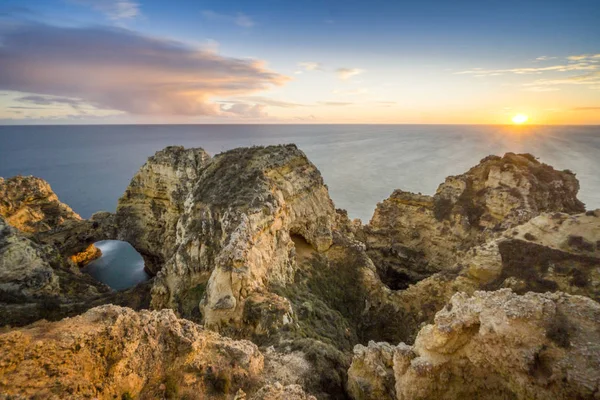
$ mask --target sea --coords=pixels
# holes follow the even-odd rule
[[[365,223],[369,221],[377,204],[391,194],[395,188],[432,195],[447,176],[461,174],[490,154],[501,155],[507,152],[530,153],[557,169],[569,169],[576,174],[581,186],[579,197],[589,209],[600,208],[600,126],[405,125],[235,125],[58,125],[0,126],[0,176],[33,175],[47,180],[60,199],[85,218],[100,210],[114,211],[118,200],[135,173],[148,157],[166,146],[203,147],[211,156],[230,149],[245,146],[295,143],[320,170],[336,207],[348,210],[350,218],[359,218]]]

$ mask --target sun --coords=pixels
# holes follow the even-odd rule
[[[516,114],[516,115],[512,117],[512,122],[515,124],[523,124],[527,122],[529,118],[527,115],[523,114]]]

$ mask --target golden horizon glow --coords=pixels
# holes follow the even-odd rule
[[[518,125],[526,123],[529,119],[529,118],[527,115],[523,114],[516,114],[511,119],[514,124],[518,124]]]

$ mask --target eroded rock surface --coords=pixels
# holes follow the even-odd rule
[[[42,179],[31,176],[16,176],[8,179],[0,178],[0,216],[4,217],[7,223],[24,232],[35,233],[50,230],[68,221],[81,220],[81,217],[68,206],[60,201],[47,182]]]
[[[463,255],[465,251],[490,239],[509,228],[523,223],[543,212],[579,213],[585,211],[583,204],[576,197],[579,187],[578,181],[570,171],[557,171],[545,164],[540,163],[532,155],[507,153],[504,157],[490,156],[464,174],[449,177],[439,186],[434,197],[397,190],[387,199],[378,205],[373,218],[364,230],[364,239],[368,247],[369,254],[379,269],[383,279],[392,289],[401,289],[435,272],[452,267]]]
[[[238,149],[225,152],[214,157],[199,174],[188,197],[177,226],[176,250],[158,274],[153,290],[153,307],[175,307],[186,316],[188,307],[193,310],[200,301],[203,320],[207,325],[236,324],[241,322],[247,302],[260,303],[267,300],[270,305],[281,301],[284,310],[281,323],[285,321],[285,299],[279,300],[265,288],[270,283],[286,284],[293,279],[295,269],[294,246],[290,235],[299,234],[315,249],[323,251],[331,245],[335,210],[319,172],[294,145]],[[185,299],[194,290],[200,292],[201,296]]]
[[[184,202],[198,178],[201,171],[210,160],[210,156],[201,148],[184,149],[180,146],[170,146],[158,152],[147,161],[133,177],[123,196],[119,199],[116,216],[119,229],[119,239],[129,242],[144,258],[146,270],[154,275],[162,268],[164,264],[173,254],[176,249],[177,223],[184,210]]]
[[[128,395],[132,398],[195,398],[202,392],[204,398],[220,398],[241,388],[247,391],[255,388],[262,372],[264,360],[256,345],[248,341],[235,341],[204,329],[189,321],[177,318],[171,310],[134,312],[130,309],[110,305],[92,309],[80,316],[52,323],[40,322],[30,326],[0,334],[0,391],[6,398],[17,395],[27,398],[62,399],[66,397],[74,399],[92,398],[105,399],[123,398]]]
[[[413,347],[401,344],[390,349],[390,345],[370,343],[368,347],[357,346],[348,384],[355,399],[419,399],[442,398],[452,399],[471,398],[502,399],[549,399],[595,398],[600,388],[600,348],[597,344],[600,333],[597,328],[600,323],[600,304],[588,298],[560,293],[530,293],[520,296],[507,289],[492,292],[475,292],[471,297],[463,293],[454,295],[447,307],[437,313],[434,324],[425,326],[419,333]],[[393,390],[389,383],[392,376],[393,369]]]

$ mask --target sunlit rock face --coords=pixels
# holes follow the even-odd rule
[[[118,239],[129,242],[144,257],[146,270],[154,276],[162,268],[164,264],[173,254],[176,248],[176,229],[177,223],[184,211],[184,202],[197,180],[202,170],[210,160],[210,156],[201,148],[187,149],[177,146],[172,146],[159,151],[144,164],[132,179],[123,196],[119,199],[116,216],[116,222],[118,226]]]
[[[8,179],[0,178],[0,214],[7,223],[25,233],[40,236],[50,235],[53,231],[78,224],[83,222],[82,218],[67,205],[61,202],[45,180],[31,176],[24,177],[16,176]],[[76,265],[82,267],[102,255],[100,250],[90,244],[80,249],[80,244],[74,249],[69,249],[62,253]]]
[[[275,303],[280,302],[282,307],[281,323],[285,323],[286,313],[291,311],[284,300],[269,292],[265,287],[270,283],[286,284],[292,280],[295,269],[294,245],[289,234],[299,234],[318,251],[326,250],[331,245],[335,211],[327,190],[317,169],[295,145],[235,149],[215,156],[201,172],[184,204],[184,210],[177,225],[176,251],[158,274],[153,289],[153,307],[170,307],[183,310],[189,307],[180,298],[195,291],[199,293],[193,300],[202,302],[200,306],[205,323],[209,326],[241,322],[246,301]]]
[[[600,333],[596,328],[600,323],[600,304],[588,298],[560,293],[530,293],[520,296],[507,289],[492,292],[475,292],[472,296],[462,293],[454,295],[448,305],[437,313],[434,324],[425,326],[419,333],[413,347],[402,343],[397,346],[371,342],[368,346],[356,345],[348,383],[349,391],[354,399],[423,399],[444,398],[451,399],[474,398],[499,399],[555,399],[594,398],[600,387],[600,350],[596,344],[600,338]]]
[[[0,393],[11,398],[42,398],[46,399],[85,398],[109,399],[122,398],[197,398],[198,394],[207,399],[220,399],[239,390],[253,393],[261,381],[264,359],[257,346],[248,341],[236,341],[206,330],[189,321],[177,318],[172,310],[136,312],[128,308],[109,305],[91,309],[81,316],[52,323],[40,322],[30,326],[0,334]]]
[[[369,254],[379,269],[383,279],[394,289],[401,289],[433,273],[453,266],[468,249],[484,242],[509,228],[523,223],[543,212],[579,213],[585,211],[584,206],[576,197],[579,187],[578,181],[570,171],[559,171],[539,162],[532,155],[507,153],[504,157],[490,156],[462,175],[448,177],[433,197],[396,190],[390,197],[378,205],[373,218],[364,230],[364,240],[368,246]]]
[[[60,202],[48,183],[42,179],[31,176],[16,176],[8,179],[0,178],[0,215],[4,217],[7,223],[24,232],[33,233],[47,231],[63,224],[68,221],[81,220],[80,216],[73,211],[68,205]]]

